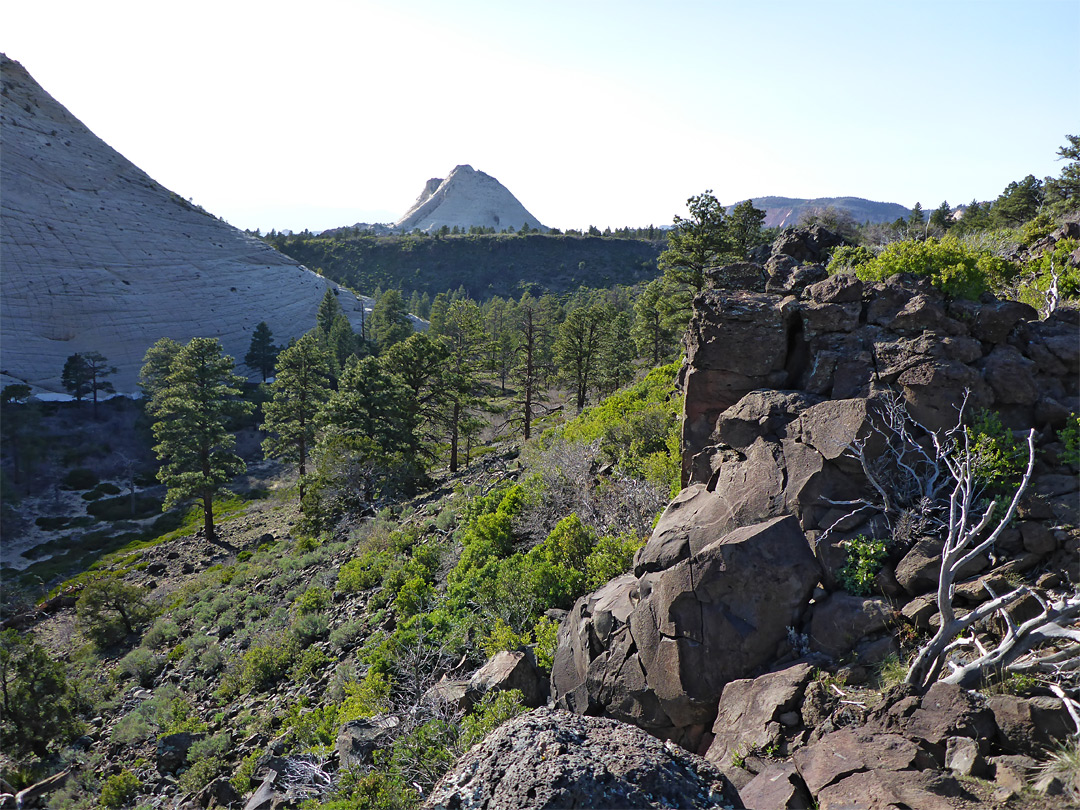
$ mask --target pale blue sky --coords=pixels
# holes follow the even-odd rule
[[[808,197],[848,195],[923,207],[993,198],[1012,180],[1060,173],[1056,152],[1066,133],[1080,134],[1080,0],[995,0],[760,2],[550,2],[313,0],[304,3],[190,0],[184,3],[58,0],[6,4],[0,19],[0,46],[99,136],[166,186],[240,227],[311,229],[398,218],[429,179],[465,162],[500,179],[545,225],[563,227],[668,224],[689,196],[710,188],[724,202],[765,195]]]

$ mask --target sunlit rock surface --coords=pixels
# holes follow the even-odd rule
[[[418,229],[424,232],[437,231],[445,226],[451,229],[457,227],[467,232],[472,227],[488,227],[500,231],[512,228],[519,232],[525,224],[531,229],[547,230],[534,216],[529,213],[510,191],[496,179],[467,165],[458,165],[445,179],[433,178],[428,180],[423,191],[411,208],[393,227],[408,232]]]
[[[0,299],[0,384],[27,382],[40,391],[63,392],[59,378],[66,358],[76,352],[100,351],[120,371],[111,379],[119,392],[135,392],[142,356],[151,344],[165,336],[184,342],[194,336],[216,337],[239,364],[247,351],[254,326],[265,320],[280,345],[312,328],[325,289],[337,286],[262,243],[173,194],[97,137],[34,81],[19,63],[0,55],[2,149],[0,153]],[[362,318],[361,300],[340,289],[339,302],[357,330]]]

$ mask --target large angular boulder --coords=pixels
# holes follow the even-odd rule
[[[469,680],[468,695],[473,702],[477,702],[488,692],[516,690],[521,692],[523,703],[527,706],[535,708],[543,704],[546,698],[546,685],[536,665],[532,651],[501,651],[488,660]]]
[[[797,713],[813,671],[809,664],[801,663],[788,668],[753,679],[741,679],[730,682],[724,688],[719,702],[717,717],[713,725],[714,738],[705,756],[722,767],[728,765],[735,752],[762,751],[778,749],[783,738],[782,727],[786,720],[794,720],[793,726],[801,723],[801,717],[789,718],[788,713]]]
[[[718,416],[714,436],[721,444],[706,448],[692,460],[690,485],[672,504],[659,523],[654,537],[671,531],[671,521],[688,526],[691,515],[707,518],[710,532],[723,532],[778,516],[792,514],[799,518],[803,530],[825,529],[821,522],[833,509],[824,501],[824,496],[840,501],[872,496],[859,465],[846,452],[855,441],[871,437],[872,401],[862,398],[825,400],[790,391],[752,391]]]
[[[637,724],[654,734],[694,748],[714,720],[723,688],[730,681],[752,675],[769,661],[806,604],[821,572],[795,518],[789,516],[734,530],[695,551],[689,535],[681,539],[688,553],[672,553],[675,543],[669,535],[654,540],[666,549],[662,555],[647,544],[637,562],[641,576],[625,575],[578,601],[562,625],[552,673],[552,692],[557,705],[578,712],[601,713]],[[654,571],[643,560],[679,560]]]
[[[718,415],[755,388],[784,388],[788,376],[785,367],[787,361],[794,300],[772,294],[707,290],[695,299],[695,316],[687,336],[687,367],[685,378],[684,421],[683,425],[684,439],[688,447],[699,449],[707,444]],[[684,456],[684,476],[688,471],[692,452]]]
[[[488,807],[503,810],[580,807],[611,808],[678,808],[744,807],[737,793],[717,768],[703,759],[657,739],[632,726],[604,718],[575,715],[555,709],[541,708],[507,722],[466,754],[435,786],[424,805],[425,810],[481,810]]]

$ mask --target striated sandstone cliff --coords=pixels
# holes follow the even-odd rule
[[[160,185],[97,137],[35,82],[20,64],[0,54],[2,149],[0,156],[0,253],[2,289],[0,383],[27,382],[40,391],[63,392],[59,377],[66,358],[76,352],[100,351],[120,372],[112,379],[119,392],[134,392],[144,350],[163,336],[184,342],[194,336],[219,337],[226,352],[239,360],[246,353],[253,328],[266,320],[279,344],[310,329],[325,289],[337,286],[262,243],[199,209]],[[338,290],[344,312],[359,328],[362,302],[346,290]]]

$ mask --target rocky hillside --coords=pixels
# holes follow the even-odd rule
[[[689,485],[671,502],[630,571],[579,601],[562,624],[551,679],[555,704],[575,712],[615,717],[705,755],[735,782],[747,807],[975,807],[988,800],[1018,796],[1046,752],[1077,731],[1074,675],[1056,663],[1080,656],[1080,541],[1075,416],[1080,409],[1080,312],[1062,309],[1041,322],[1032,308],[1010,301],[947,301],[925,283],[904,276],[871,286],[845,276],[826,277],[817,260],[828,234],[817,231],[786,242],[765,264],[722,269],[695,302],[685,373],[684,466]],[[888,665],[906,682],[902,689],[869,699],[848,693]],[[1013,459],[995,490],[984,451],[958,466],[964,446],[991,448]],[[1026,675],[1018,694],[979,694],[1013,662]],[[914,653],[938,649],[935,667],[915,667]],[[970,627],[974,640],[944,649],[948,641]],[[1049,662],[1028,648],[1050,641]],[[814,679],[812,668],[836,674],[832,684]],[[970,428],[954,433],[964,404]],[[981,499],[992,495],[1003,500],[998,514]],[[735,275],[742,282],[736,291],[718,285]],[[972,776],[997,780],[991,785],[964,782]]]
[[[100,352],[119,372],[111,379],[119,392],[133,391],[146,348],[163,336],[184,342],[194,336],[219,337],[227,354],[243,358],[256,325],[264,320],[281,343],[312,328],[318,306],[330,282],[167,190],[94,135],[34,81],[19,63],[0,55],[0,121],[3,127],[3,149],[0,155],[0,222],[0,254],[3,264],[0,326],[2,383],[21,382],[47,392],[64,392],[59,378],[66,358],[75,353]],[[346,290],[338,290],[346,314],[359,328],[362,302]]]
[[[34,639],[59,659],[77,689],[68,721],[51,738],[29,728],[22,766],[0,757],[24,799],[58,807],[323,807],[681,807],[965,810],[991,806],[1041,810],[1078,806],[1080,781],[1074,736],[1079,731],[1080,493],[1080,316],[1065,308],[1042,320],[1026,305],[994,299],[951,301],[918,279],[899,275],[877,285],[825,274],[820,261],[837,238],[816,228],[783,235],[763,262],[716,269],[695,303],[682,374],[685,487],[652,524],[660,499],[617,450],[641,444],[675,400],[587,412],[579,420],[607,418],[597,442],[548,433],[536,446],[504,448],[412,500],[305,535],[285,480],[223,522],[217,543],[187,529],[113,555],[52,598],[6,620],[8,650]],[[122,611],[93,606],[118,589],[134,612],[126,628]],[[625,531],[640,523],[647,539]]]
[[[466,232],[473,227],[493,228],[497,232],[510,229],[520,230],[524,225],[533,230],[548,230],[534,216],[530,214],[511,192],[495,178],[468,165],[457,165],[446,178],[430,178],[413,206],[393,225],[393,229],[408,233],[417,230],[427,233],[456,228]]]

